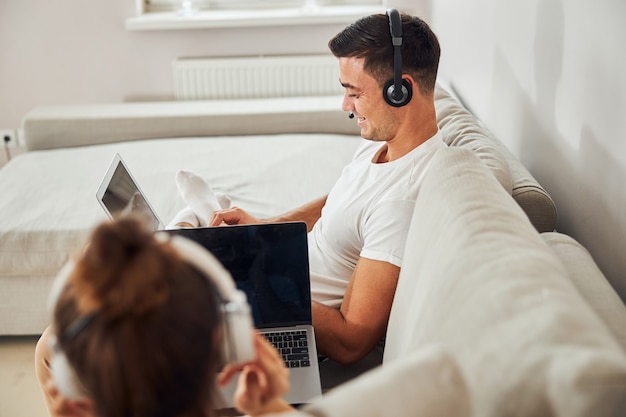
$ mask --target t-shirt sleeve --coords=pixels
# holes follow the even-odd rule
[[[404,249],[410,223],[415,203],[411,201],[402,200],[398,201],[387,202],[373,209],[371,213],[369,214],[362,231],[364,245],[359,256],[374,260],[388,262],[401,268],[404,253]]]

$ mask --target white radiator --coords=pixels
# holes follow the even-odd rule
[[[241,99],[277,97],[341,95],[343,90],[339,83],[338,61],[333,55],[300,55],[298,56],[270,56],[223,58],[181,58],[174,61],[173,69],[175,96],[177,100]]]

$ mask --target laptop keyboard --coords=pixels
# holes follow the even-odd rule
[[[302,330],[295,330],[293,331],[287,331],[263,333],[267,340],[273,344],[281,355],[287,367],[291,368],[306,367],[310,366],[309,351],[306,331]]]

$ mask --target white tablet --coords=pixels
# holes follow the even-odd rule
[[[126,216],[132,216],[146,222],[147,227],[153,230],[160,230],[164,229],[164,224],[161,220],[133,177],[119,154],[116,154],[107,171],[99,187],[96,195],[99,202],[110,218],[114,220]]]

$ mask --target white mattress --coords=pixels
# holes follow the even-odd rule
[[[206,178],[215,191],[228,195],[234,204],[262,217],[279,214],[327,193],[361,140],[358,136],[327,134],[286,134],[280,135],[161,139],[28,152],[15,158],[0,171],[0,318],[0,334],[39,332],[45,327],[48,318],[42,312],[51,280],[70,254],[82,247],[91,229],[107,218],[95,197],[96,190],[115,152],[121,154],[141,187],[166,224],[184,205],[177,192],[174,176],[178,169],[188,169]]]

